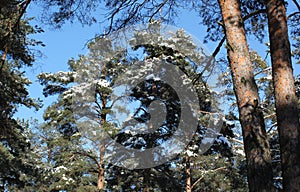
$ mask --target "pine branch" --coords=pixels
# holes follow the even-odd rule
[[[204,178],[207,173],[218,172],[216,171],[222,170],[227,168],[224,166],[222,167],[220,167],[216,169],[212,170],[205,171],[203,175],[198,179],[197,179],[191,187],[192,190],[203,178]]]
[[[291,13],[291,14],[287,16],[287,19],[289,19],[294,16],[298,14],[300,14],[300,12],[295,12]]]
[[[12,27],[12,19],[13,21],[12,17],[9,22],[9,31],[5,35],[2,40],[2,41],[6,42],[4,46],[4,51],[3,55],[1,59],[1,63],[0,70],[1,72],[3,68],[3,66],[5,63],[6,58],[9,51],[8,48],[8,43],[10,42],[7,42],[9,37],[13,31],[15,29],[19,28],[21,20],[21,19],[25,13],[27,8],[31,1],[32,0],[27,0],[17,5],[17,9],[16,12],[19,12],[21,10],[20,14],[18,15],[17,20]]]
[[[255,11],[250,13],[244,17],[243,16],[243,21],[245,21],[254,16],[257,15],[264,13],[266,13],[266,9],[259,9],[261,10],[257,10]]]
[[[78,151],[74,153],[77,154],[78,154],[89,158],[94,161],[98,168],[100,166],[98,161],[96,157],[91,155],[86,152],[81,152]]]
[[[31,1],[32,0],[25,0],[27,1],[23,2],[19,5],[17,5],[24,8],[21,8],[21,13],[20,13],[16,23],[15,24],[14,28],[19,27],[19,25],[21,21],[21,19],[25,13],[27,8],[29,5]],[[20,10],[20,8],[17,9]]]

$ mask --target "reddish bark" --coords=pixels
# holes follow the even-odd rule
[[[219,4],[221,9],[227,42],[228,55],[232,76],[235,94],[236,96],[239,110],[240,122],[243,130],[244,146],[247,162],[247,171],[249,190],[254,192],[265,191],[272,191],[273,189],[270,149],[266,134],[263,115],[259,106],[258,108],[260,99],[258,94],[258,90],[254,78],[253,70],[246,38],[245,33],[244,25],[240,9],[240,2],[237,0],[219,0]]]
[[[100,145],[100,158],[98,170],[98,175],[97,186],[99,191],[103,190],[104,188],[104,168],[102,167],[103,165],[103,154],[105,150],[105,147],[102,145]]]
[[[267,9],[269,32],[271,57],[273,74],[273,79],[275,94],[275,98],[276,112],[279,134],[281,157],[283,180],[283,185],[284,191],[299,191],[300,187],[300,139],[299,134],[300,130],[298,104],[295,92],[291,55],[290,44],[288,36],[288,32],[286,11],[283,0],[266,0],[265,2]]]
[[[100,144],[99,149],[99,157],[98,172],[97,187],[99,191],[103,191],[104,190],[104,186],[105,182],[104,173],[105,171],[103,167],[104,159],[105,146],[102,144]],[[106,93],[105,92],[102,96],[101,101],[102,99],[102,109],[106,109],[107,101],[107,97],[108,97]],[[106,119],[107,115],[106,113],[102,113],[101,115],[100,113],[100,123],[101,123],[103,127],[107,121]]]
[[[191,181],[192,183],[191,174],[190,161],[190,157],[188,156],[185,157],[186,163],[186,192],[192,192],[192,185]]]

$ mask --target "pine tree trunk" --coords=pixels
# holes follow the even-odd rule
[[[104,158],[105,147],[104,144],[100,144],[99,149],[99,157],[98,174],[97,187],[99,191],[103,191],[104,189],[105,180],[104,175],[104,170],[103,166]],[[108,95],[104,93],[102,93],[102,99],[101,97],[102,103],[102,109],[106,109],[107,105],[107,99]],[[101,113],[100,116],[100,122],[102,126],[105,126],[105,123],[108,121],[106,120],[107,114],[105,113]]]
[[[97,186],[99,191],[105,190],[104,189],[104,168],[102,167],[103,165],[103,154],[105,149],[103,145],[100,145],[100,158],[98,170],[98,175]]]
[[[219,4],[221,9],[223,19],[227,42],[228,57],[230,65],[235,93],[237,100],[239,111],[239,117],[243,132],[244,147],[247,163],[247,171],[249,191],[253,192],[268,191],[266,192],[273,191],[272,171],[270,149],[266,134],[264,121],[262,111],[258,106],[260,100],[256,83],[255,83],[251,60],[247,43],[244,26],[240,9],[240,2],[237,0],[219,0]]]
[[[144,179],[143,184],[143,192],[150,192],[150,169],[145,169],[143,172],[143,179],[144,177],[143,181]]]
[[[266,0],[265,2],[267,9],[269,32],[271,57],[273,74],[273,80],[275,92],[275,101],[277,121],[279,132],[279,137],[280,145],[283,180],[283,185],[284,191],[300,191],[300,138],[299,134],[300,130],[299,121],[299,115],[297,98],[295,92],[291,55],[290,44],[288,37],[288,33],[286,12],[283,0]]]
[[[189,156],[186,156],[186,192],[192,192],[192,189],[191,176],[190,159]]]

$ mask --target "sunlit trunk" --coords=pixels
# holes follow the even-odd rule
[[[247,163],[247,172],[249,189],[251,192],[268,191],[273,191],[272,173],[270,149],[266,134],[264,121],[262,112],[259,106],[260,98],[259,98],[257,86],[255,82],[247,41],[246,39],[244,25],[240,9],[240,2],[237,0],[219,0],[219,4],[221,9],[224,26],[227,42],[228,59],[230,64],[234,88],[239,110],[239,117],[243,132],[244,147]]]
[[[100,157],[98,171],[98,177],[97,186],[99,191],[103,190],[104,188],[104,180],[105,182],[104,175],[103,160],[103,154],[105,149],[103,145],[100,145]]]
[[[103,191],[104,189],[105,180],[104,175],[104,171],[105,173],[103,162],[104,164],[104,157],[105,147],[101,140],[100,142],[102,143],[99,145],[99,159],[98,170],[98,174],[97,187],[99,191]],[[103,93],[101,98],[102,102],[102,110],[105,109],[106,109],[107,101],[107,97],[109,96],[105,93]],[[101,126],[105,126],[107,114],[105,113],[101,113],[103,114],[100,114],[101,119],[100,120]],[[102,131],[104,131],[103,129]]]

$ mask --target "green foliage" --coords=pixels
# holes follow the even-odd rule
[[[196,10],[202,19],[202,24],[207,26],[207,34],[205,40],[219,41],[224,35],[220,12],[216,1],[185,1],[178,3],[174,1],[137,1],[127,0],[123,1],[103,1],[109,13],[108,18],[111,22],[106,31],[107,33],[133,23],[150,23],[155,19],[166,21],[175,21],[176,9],[182,6]],[[44,90],[44,95],[60,94],[59,100],[47,109],[45,116],[49,127],[53,126],[58,130],[70,130],[59,132],[65,137],[69,137],[77,133],[77,129],[73,124],[72,112],[69,108],[74,90],[68,85],[74,81],[73,73],[83,66],[78,63],[90,65],[91,57],[81,56],[78,61],[70,60],[71,78],[64,74],[61,79],[58,73],[54,76],[45,74],[40,75],[41,83],[46,86]],[[232,150],[225,147],[215,148],[211,153],[201,157],[198,162],[204,161],[212,166],[201,165],[197,173],[196,168],[194,178],[201,178],[203,173],[208,174],[198,186],[199,191],[213,190],[236,191],[245,191],[245,183],[238,185],[237,180],[244,180],[243,175],[238,172],[241,167],[234,166],[232,162],[217,157],[218,154],[233,153],[233,156],[225,156],[229,159],[236,159],[243,164],[244,155],[240,155],[241,145],[234,143]],[[276,119],[274,113],[274,101],[271,72],[270,68],[256,51],[251,51],[251,58],[255,73],[255,78],[258,85],[261,101],[259,106],[263,111],[266,121],[267,130],[270,138],[272,156],[274,160],[275,175],[280,177],[278,145],[278,135],[276,129]],[[50,17],[50,23],[59,27],[67,20],[78,20],[83,24],[92,24],[97,18],[89,14],[82,14],[95,11],[99,2],[93,0],[85,1],[72,1],[44,0],[44,6],[48,11],[44,13]],[[266,16],[263,1],[241,1],[241,8],[247,34],[253,34],[259,41],[263,41],[265,36]],[[193,72],[193,67],[188,68],[189,64],[184,57],[168,46],[154,46],[150,45],[142,45],[132,48],[136,50],[142,48],[147,55],[146,59],[162,57],[178,66],[196,80],[199,74]],[[141,172],[120,171],[115,167],[107,167],[107,174],[113,175],[107,185],[116,190],[127,190],[135,184],[134,190],[142,189],[144,177],[140,176]],[[294,13],[290,14],[288,20],[291,28],[292,44],[294,48],[293,54],[297,60],[300,54],[299,47],[299,14],[299,10]],[[231,104],[230,112],[225,118],[237,122],[237,109],[232,89],[232,82],[227,71],[220,76],[229,88],[223,94]],[[200,79],[196,83],[201,105],[205,111],[211,110],[211,102],[203,102],[210,99],[206,89],[206,85]],[[143,98],[148,95],[144,92],[152,85],[160,82],[148,82],[140,86],[142,91],[133,93],[132,98],[142,100],[142,109],[147,108],[151,101]],[[241,138],[240,127],[226,124],[221,133],[228,132],[232,134],[228,139],[232,137]],[[124,54],[121,58],[117,56],[108,60],[105,66],[111,69],[118,67],[118,63],[129,62],[128,58],[123,58]],[[111,135],[119,138],[116,122],[106,122],[101,125],[107,130],[113,130]],[[110,87],[96,87],[99,96],[98,106],[102,98],[112,93]],[[112,109],[102,106],[97,112],[104,117],[113,113]],[[105,71],[104,67],[102,71],[105,75],[104,79],[113,74],[109,80],[112,85],[115,77],[113,73]],[[112,53],[110,42],[107,42],[102,50],[107,51],[107,56]],[[172,166],[164,164],[162,170],[169,172]],[[146,122],[149,114],[145,114],[138,119]],[[144,34],[139,36],[135,38],[154,39]],[[155,187],[156,180],[152,177],[153,185],[151,190],[160,190]],[[132,136],[128,135],[119,140],[125,142]],[[129,112],[121,108],[117,109],[123,113]],[[296,8],[300,9],[297,1],[294,1]],[[200,139],[202,130],[198,130],[198,135]],[[117,183],[110,183],[114,179],[118,179]],[[179,162],[181,158],[177,158],[174,162]],[[149,174],[155,170],[157,168],[149,170]],[[182,178],[179,185],[184,185]],[[223,177],[226,182],[220,182]],[[217,170],[223,165],[224,169]],[[92,48],[93,41],[88,48]],[[185,46],[192,50],[192,46]],[[167,90],[170,95],[173,91]],[[206,121],[203,117],[200,122]],[[168,14],[168,19],[163,19]],[[235,130],[233,135],[231,128]],[[233,47],[226,45],[229,49]],[[148,139],[154,141],[153,137]],[[206,186],[211,184],[211,188]],[[154,174],[155,178],[159,176]]]
[[[103,46],[107,45],[107,49],[92,50],[93,41],[90,45],[90,53],[85,56],[80,55],[78,60],[71,59],[68,64],[71,71],[67,72],[60,71],[54,74],[48,73],[43,73],[38,76],[40,80],[41,84],[45,86],[43,92],[45,96],[58,95],[57,101],[47,108],[44,114],[44,118],[45,122],[41,129],[46,134],[46,139],[43,141],[47,147],[50,153],[47,155],[49,159],[47,163],[50,168],[44,172],[48,178],[47,182],[52,191],[62,190],[71,191],[97,191],[97,176],[99,173],[99,166],[105,166],[100,164],[100,155],[102,155],[99,149],[100,142],[99,137],[98,124],[104,130],[114,136],[115,130],[114,122],[110,122],[106,121],[106,116],[112,112],[108,104],[112,90],[111,86],[123,67],[120,62],[120,58],[115,55],[112,60],[107,60],[114,52],[108,40],[104,39],[97,39],[101,41]],[[77,98],[86,97],[91,90],[95,92],[90,102],[86,101],[81,104],[87,104],[83,111],[74,109],[77,103]],[[79,120],[81,117],[80,113],[86,113],[95,114],[99,121],[95,122],[97,124],[90,124],[89,121]],[[87,85],[88,88],[84,89],[80,86]],[[95,129],[90,127],[95,125]],[[99,74],[94,72],[99,71]],[[55,133],[52,137],[52,133]]]
[[[26,182],[21,179],[21,174],[19,170],[26,171],[29,169],[24,164],[23,159],[26,154],[30,151],[30,143],[27,142],[28,137],[24,135],[24,131],[25,127],[20,122],[16,120],[13,116],[18,109],[18,106],[22,105],[28,107],[33,107],[38,109],[40,105],[37,101],[29,97],[28,92],[26,86],[30,85],[30,81],[24,77],[22,72],[13,66],[12,62],[5,61],[3,66],[0,72],[0,99],[1,97],[0,106],[1,106],[0,111],[0,136],[1,154],[0,159],[2,169],[0,171],[0,179],[5,185],[21,187],[25,185]]]
[[[37,110],[41,106],[40,101],[30,98],[27,88],[31,83],[25,76],[23,67],[27,66],[31,66],[34,60],[34,56],[29,47],[43,44],[42,43],[28,38],[28,35],[36,33],[43,32],[40,28],[29,25],[29,19],[23,17],[28,4],[28,1],[14,1],[1,2],[0,23],[0,52],[1,56],[0,65],[0,123],[0,171],[0,191],[8,190],[15,191],[21,189],[32,188],[35,183],[35,176],[38,171],[35,166],[35,161],[34,154],[31,152],[32,148],[30,140],[31,135],[28,130],[29,125],[14,118],[14,115],[17,111],[19,106],[33,107]]]
[[[246,178],[240,172],[240,165],[242,159],[240,159],[234,164],[228,159],[221,156],[217,154],[212,154],[210,155],[200,156],[194,160],[193,168],[192,172],[194,172],[193,176],[195,183],[197,180],[198,184],[193,188],[193,191],[247,191],[247,185]]]
[[[45,86],[43,92],[45,96],[59,95],[57,101],[47,108],[44,115],[44,124],[38,127],[36,133],[30,132],[28,122],[17,121],[13,116],[21,105],[38,109],[41,103],[29,97],[26,87],[31,83],[24,75],[23,67],[32,65],[34,61],[34,54],[30,48],[34,46],[45,46],[42,42],[28,38],[28,35],[44,32],[41,27],[29,25],[31,18],[23,18],[29,1],[13,0],[11,1],[0,1],[0,51],[1,55],[0,70],[0,190],[19,191],[97,191],[96,185],[100,159],[98,132],[83,132],[81,127],[90,126],[86,121],[76,124],[77,118],[72,107],[75,97],[83,93],[79,93],[80,87],[75,85],[80,73],[80,81],[92,84],[89,80],[99,80],[94,85],[95,96],[93,106],[93,111],[101,121],[97,123],[114,138],[125,145],[141,149],[154,146],[169,138],[178,120],[174,117],[180,112],[177,99],[167,100],[169,113],[164,131],[160,130],[150,136],[144,138],[146,143],[137,143],[137,136],[125,133],[116,121],[109,121],[109,117],[114,115],[111,104],[112,87],[119,75],[123,73],[126,67],[137,62],[138,58],[127,56],[131,53],[119,51],[109,39],[97,38],[88,45],[90,54],[69,61],[70,72],[44,73],[39,75],[40,83]],[[115,191],[141,191],[147,188],[151,191],[185,191],[186,167],[185,157],[190,156],[192,173],[193,191],[247,191],[243,150],[241,144],[227,141],[236,138],[240,140],[241,136],[237,120],[237,109],[232,89],[227,89],[223,94],[232,103],[230,111],[223,123],[221,134],[206,154],[197,157],[197,146],[203,138],[207,118],[204,114],[199,117],[199,123],[204,126],[197,129],[194,139],[183,153],[169,162],[154,168],[143,170],[129,170],[117,167],[105,162],[101,167],[105,168],[106,188]],[[205,40],[219,41],[224,35],[220,12],[216,7],[218,2],[200,1],[184,1],[180,3],[173,1],[117,1],[103,1],[109,13],[108,18],[112,22],[106,29],[107,33],[133,23],[148,23],[155,24],[154,20],[175,21],[177,8],[186,7],[196,10],[203,19],[202,23],[208,27]],[[218,105],[211,101],[215,93],[211,93],[205,81],[206,74],[201,73],[207,66],[198,67],[193,63],[199,55],[193,54],[196,46],[191,42],[191,38],[179,30],[172,38],[166,40],[159,36],[154,27],[149,34],[137,33],[131,43],[135,45],[134,40],[145,42],[150,39],[161,43],[156,46],[150,43],[132,47],[132,52],[142,50],[146,60],[161,58],[178,67],[192,79],[198,94],[201,110],[208,113]],[[261,99],[259,107],[263,110],[270,140],[276,186],[281,187],[280,159],[276,119],[274,113],[274,101],[271,72],[269,67],[256,51],[250,52]],[[45,8],[46,22],[60,28],[68,19],[72,22],[77,20],[86,25],[92,24],[98,19],[94,14],[100,4],[97,0],[80,1],[66,0],[45,0],[40,2]],[[264,40],[266,22],[263,1],[240,1],[247,34],[254,34],[259,41]],[[173,90],[158,81],[148,81],[138,85],[131,95],[131,101],[138,100],[142,103],[139,109],[145,112],[134,117],[141,122],[148,122],[150,113],[146,110],[154,99],[146,99],[149,95],[158,97],[154,92],[147,92],[153,86],[164,87],[164,95],[174,96]],[[288,16],[294,57],[299,60],[300,56],[299,21],[300,10]],[[220,75],[227,87],[233,87],[228,71]],[[183,53],[191,53],[188,57],[172,47],[176,43]],[[130,113],[125,108],[119,106],[115,108],[122,113]],[[299,77],[295,82],[297,95],[299,95]],[[91,78],[90,73],[99,70],[100,74]],[[94,47],[101,41],[101,49]],[[299,10],[299,6],[294,0],[295,5]]]
[[[84,25],[91,25],[91,24],[96,22],[96,19],[94,15],[96,13],[96,9],[100,2],[96,0],[81,1],[65,0],[64,1],[58,0],[44,0],[37,2],[37,3],[44,7],[43,13],[44,23],[49,24],[59,28],[60,27],[68,20],[72,22],[75,21],[73,20],[78,21]]]
[[[2,57],[1,66],[3,66],[4,59],[13,59],[16,67],[22,67],[22,65],[32,65],[34,59],[34,55],[32,51],[29,47],[36,46],[46,46],[42,43],[43,42],[28,38],[28,35],[43,32],[41,28],[37,26],[32,26],[28,23],[32,18],[23,18],[27,7],[29,3],[24,1],[18,0],[8,1],[1,9],[0,16],[0,49]]]
[[[300,13],[299,15],[300,10],[300,6],[298,2],[297,1],[293,1],[288,3],[288,7],[291,7],[292,13],[287,13],[288,19],[288,25],[290,33],[291,34],[289,34],[291,38],[290,39],[292,47],[292,56],[297,60],[297,64],[300,64],[300,48],[299,50],[300,44],[300,22]]]
[[[1,166],[0,171],[0,178],[1,184],[0,186],[1,190],[7,190],[14,191],[22,189],[29,189],[33,188],[36,180],[36,175],[38,175],[38,171],[37,164],[39,159],[35,158],[35,153],[34,155],[31,137],[32,135],[29,129],[29,122],[22,122],[18,120],[10,119],[10,124],[8,125],[4,123],[1,127],[1,131],[0,154],[1,152],[0,161]]]
[[[76,86],[76,81],[87,83],[98,80],[94,90],[96,94],[92,104],[94,111],[101,117],[100,126],[121,144],[131,147],[141,149],[152,147],[169,138],[177,122],[175,114],[180,112],[178,102],[174,97],[174,91],[160,81],[149,80],[139,84],[130,94],[130,101],[140,101],[139,109],[145,112],[135,115],[137,121],[146,122],[150,119],[147,109],[153,100],[148,96],[159,97],[153,90],[153,86],[160,87],[166,98],[159,98],[166,100],[166,107],[170,109],[164,126],[157,130],[153,134],[141,135],[135,135],[122,130],[117,122],[109,121],[109,117],[114,115],[109,105],[104,107],[104,103],[111,103],[112,86],[119,75],[123,73],[127,66],[133,64],[139,60],[112,48],[110,39],[98,39],[89,45],[90,53],[86,56],[80,56],[78,60],[69,60],[70,72],[59,72],[54,74],[44,73],[39,75],[40,82],[45,86],[44,91],[45,96],[59,94],[57,101],[47,108],[44,115],[45,123],[41,130],[45,135],[43,142],[48,152],[44,157],[49,160],[45,163],[49,168],[45,169],[46,181],[53,191],[58,190],[95,190],[97,181],[97,171],[99,164],[99,142],[97,138],[98,131],[85,132],[82,128],[91,125],[85,122],[76,123],[77,118],[72,108],[73,100],[76,93],[80,94],[85,91]],[[193,160],[195,166],[192,170],[193,181],[202,180],[195,185],[195,190],[205,189],[210,190],[245,190],[245,179],[242,174],[238,172],[238,166],[243,159],[232,155],[232,150],[226,137],[230,138],[232,125],[228,125],[224,122],[223,136],[219,135],[218,139],[212,148],[203,156],[196,156],[197,148],[202,139],[205,132],[205,123],[208,119],[206,115],[201,115],[198,122],[204,126],[198,128],[195,138],[190,144],[186,151],[169,162],[154,168],[142,170],[130,170],[118,167],[105,162],[102,166],[105,170],[105,189],[120,191],[141,191],[147,188],[151,191],[183,191],[185,187],[185,156],[194,156]],[[196,79],[194,83],[199,99],[201,110],[208,112],[213,109],[212,95],[205,81],[206,73],[199,76],[199,72],[208,67],[194,64],[203,60],[196,53],[196,46],[191,43],[191,38],[180,30],[169,39],[164,39],[157,34],[156,39],[165,46],[152,46],[150,43],[133,47],[133,52],[142,50],[145,60],[150,60],[156,58],[162,58],[177,66],[192,79]],[[137,33],[131,43],[135,45],[135,40],[152,39],[151,34],[143,33]],[[176,44],[180,45],[182,53],[167,46]],[[100,42],[103,49],[94,49],[95,45]],[[138,137],[143,137],[144,143],[138,142]],[[118,111],[128,113],[122,106]],[[95,70],[99,70],[100,74],[94,75]],[[205,179],[199,179],[205,174]],[[80,79],[75,78],[80,74]],[[183,54],[188,52],[188,56]],[[198,61],[194,63],[190,61]]]

